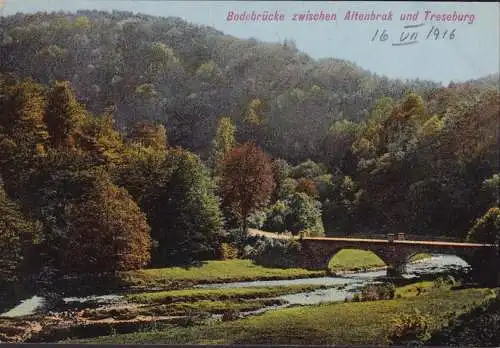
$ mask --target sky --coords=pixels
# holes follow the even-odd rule
[[[445,83],[472,79],[499,72],[500,56],[500,4],[496,2],[485,3],[457,2],[347,2],[325,1],[310,2],[264,1],[187,1],[65,0],[0,0],[5,2],[2,12],[4,16],[18,12],[31,13],[39,11],[75,11],[79,9],[123,10],[166,17],[171,16],[180,17],[191,23],[211,26],[227,34],[240,38],[252,38],[268,42],[282,42],[286,39],[294,40],[297,48],[314,58],[336,58],[352,61],[364,69],[393,78],[418,78]],[[283,14],[285,20],[273,21],[227,21],[229,11],[248,14],[269,12]],[[294,14],[308,12],[313,13],[336,13],[336,20],[312,21],[292,21]],[[387,14],[392,13],[391,20],[347,20],[345,16],[350,10],[364,13]],[[459,15],[475,16],[472,24],[468,21],[438,21],[436,16],[431,19],[429,15],[453,15],[454,11]],[[400,15],[406,13],[413,14],[418,11],[417,20],[401,20]],[[433,27],[439,30],[439,39],[435,40],[433,36],[426,38]],[[419,41],[415,44],[392,46],[405,38],[404,42]],[[403,28],[408,25],[422,25],[415,28]],[[387,37],[387,41],[380,41],[380,37]],[[425,19],[425,11],[431,11]],[[372,40],[378,29],[377,38]],[[455,38],[449,39],[452,32]]]

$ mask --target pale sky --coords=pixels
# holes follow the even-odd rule
[[[122,10],[167,17],[172,16],[180,17],[191,23],[209,25],[227,34],[242,38],[253,38],[264,41],[274,42],[292,39],[296,42],[297,48],[315,58],[329,57],[349,60],[370,71],[393,78],[418,78],[447,83],[451,80],[460,81],[481,77],[499,71],[499,40],[500,3],[496,2],[487,3],[403,2],[340,2],[328,1],[322,2],[206,1],[189,1],[61,0],[5,0],[6,4],[3,10],[4,16],[18,12],[55,11],[75,11],[79,9]],[[239,12],[278,12],[284,14],[286,20],[277,22],[227,21],[228,11]],[[378,13],[392,12],[392,21],[348,21],[343,19],[347,11],[372,12]],[[463,14],[474,15],[474,23],[460,22],[440,22],[424,20],[425,11],[431,11],[436,14]],[[337,21],[311,22],[292,21],[293,14],[301,12],[315,13],[320,11],[337,14]],[[399,41],[404,25],[424,24],[418,28],[405,30],[418,32],[417,44],[402,46],[391,46]],[[433,25],[438,26],[441,36],[447,30],[449,35],[455,28],[455,39],[425,40]],[[384,42],[370,42],[377,29],[381,32],[385,29],[389,39]],[[400,13],[414,13],[420,11],[417,21],[401,21]]]

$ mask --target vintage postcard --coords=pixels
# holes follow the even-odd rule
[[[500,347],[500,160],[499,3],[282,1],[0,0],[0,343],[127,345],[147,344],[200,345],[473,346]]]

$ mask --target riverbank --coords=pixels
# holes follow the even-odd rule
[[[19,318],[0,318],[0,331],[4,336],[2,341],[13,342],[53,342],[71,338],[90,339],[118,334],[131,334],[147,331],[151,333],[166,330],[191,329],[193,325],[200,328],[229,321],[238,322],[246,317],[255,317],[267,312],[281,311],[279,308],[314,305],[321,303],[332,304],[355,298],[354,294],[364,286],[373,282],[378,282],[385,272],[368,272],[357,275],[340,277],[310,277],[288,280],[258,280],[243,282],[231,282],[215,283],[211,282],[188,288],[163,291],[156,289],[140,293],[131,290],[127,293],[79,298],[60,297],[52,306],[42,308],[38,315],[32,315]],[[447,263],[455,265],[456,260],[451,259],[431,258],[424,269],[436,274],[445,270]],[[433,282],[420,282],[418,286],[413,288],[415,296],[426,295]],[[397,290],[396,297],[408,298],[410,294]],[[411,264],[408,269],[411,274],[421,266]],[[408,279],[403,283],[410,284],[412,280]],[[242,260],[234,260],[241,265]],[[199,276],[198,280],[208,278]]]
[[[147,269],[121,273],[121,278],[124,283],[133,287],[146,287],[183,288],[203,284],[232,282],[264,280],[279,280],[305,278],[322,277],[328,273],[321,270],[317,271],[298,268],[270,268],[254,264],[251,260],[233,259],[235,260],[213,261],[206,261],[198,266],[184,267],[172,267],[157,269]]]
[[[117,344],[230,344],[343,344],[388,344],[392,320],[402,313],[413,313],[416,308],[424,315],[429,315],[432,320],[430,324],[431,331],[435,332],[446,326],[449,321],[482,305],[496,296],[492,289],[465,289],[457,290],[433,288],[429,286],[421,286],[427,290],[421,292],[411,291],[417,286],[398,288],[399,299],[357,303],[333,303],[281,309],[265,313],[261,315],[235,321],[192,326],[183,328],[171,327],[165,330],[101,337],[88,340],[75,340],[70,343]]]
[[[122,273],[120,276],[123,282],[129,286],[136,287],[157,287],[177,289],[203,284],[267,280],[281,280],[307,278],[322,277],[330,275],[327,271],[319,270],[309,270],[298,268],[271,268],[258,265],[249,260],[234,259],[221,261],[207,261],[198,266],[186,267],[172,267],[157,269],[148,269]],[[345,249],[336,254],[332,259],[329,265],[332,274],[336,275],[385,269],[386,265],[380,258],[370,251],[351,249]],[[431,258],[430,254],[417,254],[409,262],[421,261]]]

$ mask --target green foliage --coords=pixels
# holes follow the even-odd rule
[[[283,180],[283,181],[280,185],[279,190],[277,193],[277,199],[281,200],[285,200],[292,196],[296,191],[296,188],[298,184],[297,180],[296,180],[292,178],[287,178]]]
[[[389,118],[393,110],[394,103],[391,97],[381,97],[377,102],[373,108],[370,113],[369,120],[372,123],[377,124],[381,124]]]
[[[74,24],[75,27],[81,29],[89,29],[91,25],[91,22],[87,16],[80,16],[75,19]]]
[[[159,151],[152,147],[145,147],[137,143],[132,143],[124,149],[121,163],[114,171],[115,180],[121,186],[125,187],[127,190],[141,206],[144,210],[144,198],[147,192],[154,190],[154,186],[163,181],[169,174],[169,168],[165,164],[166,153],[163,151]]]
[[[290,173],[290,167],[288,163],[284,160],[280,159],[276,159],[272,161],[272,165],[273,177],[276,185],[275,190],[273,194],[273,201],[275,201],[282,198],[286,198],[289,193],[286,192],[285,184],[285,180],[289,177]]]
[[[260,210],[253,213],[249,216],[247,220],[247,224],[249,228],[262,229],[265,223],[267,216],[267,211],[263,210]]]
[[[265,231],[274,232],[283,232],[287,231],[286,221],[286,217],[291,213],[290,208],[286,201],[277,200],[275,204],[271,206],[267,215],[265,223],[263,227]]]
[[[413,314],[404,313],[393,319],[390,338],[393,344],[397,344],[406,343],[414,341],[420,342],[424,342],[431,337],[430,327],[430,323],[432,319],[429,315],[421,314],[419,310],[416,308]]]
[[[320,236],[324,235],[324,229],[321,217],[321,210],[318,202],[304,193],[295,193],[288,203],[290,208],[291,213],[286,216],[285,220],[286,228],[294,234],[298,234],[300,232],[305,230],[309,231],[311,236]]]
[[[236,248],[232,245],[228,243],[221,243],[221,259],[224,260],[236,259],[238,256],[238,249]]]
[[[325,170],[318,164],[311,160],[307,160],[292,169],[290,176],[295,179],[304,178],[312,179],[321,175],[325,174]]]
[[[221,242],[222,220],[219,204],[214,192],[214,185],[209,176],[199,157],[182,149],[173,149],[168,151],[165,164],[167,167],[166,176],[151,185],[145,194],[142,205],[147,215],[151,225],[153,238],[159,242],[159,249],[156,256],[156,263],[160,265],[175,263],[192,262],[196,260],[214,258]]]
[[[490,209],[479,219],[478,219],[467,235],[467,240],[475,242],[484,243],[488,243],[492,244],[496,242],[500,241],[500,208],[496,207]]]
[[[48,134],[44,120],[46,101],[43,87],[30,80],[26,80],[21,82],[7,81],[6,85],[1,87],[3,91],[0,97],[0,154],[0,170],[3,178],[6,191],[17,196],[22,196],[24,192],[24,186],[31,173],[35,171],[37,166],[46,154]]]
[[[354,180],[349,176],[342,177],[338,177],[333,179],[331,195],[325,201],[323,208],[323,218],[327,226],[342,233],[349,233],[356,227],[356,218],[361,206],[364,192]]]
[[[440,132],[444,125],[444,122],[436,115],[434,115],[425,122],[422,127],[421,131],[424,137],[425,136],[434,136],[438,133]]]
[[[259,245],[252,259],[258,264],[268,267],[294,267],[300,259],[301,255],[301,245],[298,241],[276,240],[266,240],[263,244]]]
[[[155,125],[147,123],[142,122],[135,125],[132,129],[128,137],[128,139],[130,142],[139,144],[144,147],[150,147],[157,151],[166,151],[167,145],[167,136],[165,127],[162,125]]]
[[[359,302],[371,301],[386,300],[390,300],[394,299],[396,291],[394,284],[390,283],[384,283],[380,284],[376,283],[374,284],[368,284],[363,287],[360,292],[355,294],[352,301]]]
[[[15,282],[22,279],[23,266],[23,261],[30,261],[26,254],[29,250],[30,245],[37,240],[37,226],[23,215],[18,205],[9,200],[0,182],[0,264],[2,265],[0,269],[0,284]]]
[[[78,138],[78,147],[85,152],[83,153],[90,157],[95,165],[104,165],[110,168],[121,163],[123,159],[124,147],[122,136],[114,127],[114,118],[109,114],[105,114],[100,116],[86,118],[81,127],[81,131]]]
[[[500,299],[497,294],[496,298],[475,309],[452,320],[450,324],[439,332],[433,335],[427,344],[436,345],[472,346],[491,347],[500,345]]]
[[[482,185],[482,189],[487,192],[491,194],[492,198],[492,200],[497,206],[500,205],[500,173],[495,173],[489,178],[483,181]]]
[[[244,122],[250,125],[257,126],[262,125],[265,121],[263,114],[264,103],[259,99],[254,99],[250,101],[246,110],[244,118]]]
[[[223,163],[224,163],[225,157],[233,148],[236,144],[235,133],[236,129],[232,122],[231,118],[227,117],[220,117],[219,122],[217,130],[216,135],[213,141],[213,145],[211,157],[212,168],[215,170],[215,175],[220,175]]]
[[[63,82],[56,82],[48,94],[48,100],[44,118],[50,137],[51,144],[57,148],[64,146],[73,147],[75,138],[86,116],[86,112],[82,105],[76,99],[75,93],[70,86],[69,82],[65,81]]]
[[[458,284],[454,277],[452,275],[448,275],[444,277],[439,277],[434,281],[434,285],[436,288],[451,287],[455,286]]]

